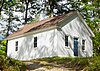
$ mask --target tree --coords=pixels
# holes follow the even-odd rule
[[[2,10],[0,11],[1,15],[1,22],[2,20],[1,25],[5,27],[2,28],[4,28],[3,33],[5,31],[7,37],[9,35],[9,31],[12,32],[16,30],[17,29],[14,29],[19,27],[17,26],[21,24],[21,21],[20,21],[18,16],[14,15],[15,12],[17,12],[15,8],[16,8],[16,4],[18,7],[19,3],[14,0],[13,1],[11,0],[7,1],[5,0],[1,7]],[[14,23],[17,21],[19,21],[19,23]],[[19,12],[21,12],[20,10]],[[5,16],[6,16],[6,17],[5,18]],[[5,22],[5,23],[4,24],[4,22]]]
[[[2,41],[0,41],[0,55],[6,55],[6,40]]]
[[[1,15],[1,11],[3,7],[5,0],[1,0],[0,3],[1,3],[0,6],[0,13]]]

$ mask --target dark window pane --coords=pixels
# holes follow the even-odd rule
[[[65,46],[68,46],[68,36],[65,36]]]
[[[74,38],[75,41],[79,40],[77,39],[79,38]]]
[[[16,46],[18,46],[18,41],[16,41]]]
[[[16,47],[15,50],[18,51],[18,41],[16,41],[15,46]]]
[[[82,40],[82,50],[85,50],[85,40]]]
[[[16,51],[18,51],[18,47],[16,47]]]
[[[37,37],[34,37],[34,42],[37,42]]]
[[[37,37],[34,37],[34,47],[37,47]]]
[[[34,47],[37,47],[37,43],[34,43]]]

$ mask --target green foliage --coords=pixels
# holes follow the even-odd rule
[[[100,71],[100,56],[95,56],[94,58],[90,59],[90,62],[88,67],[89,71]]]
[[[0,55],[6,55],[6,40],[2,40],[4,41],[0,41]]]
[[[6,25],[11,27],[10,28],[9,30],[14,31],[11,25],[13,25],[12,21],[20,21],[22,24],[21,20],[23,19],[28,21],[32,21],[33,17],[32,16],[30,16],[35,14],[37,16],[39,15],[41,11],[47,11],[47,15],[54,14],[60,15],[66,13],[71,10],[76,10],[80,11],[86,21],[92,30],[94,32],[95,36],[93,39],[94,51],[94,56],[99,56],[100,54],[100,48],[99,50],[100,44],[100,32],[97,30],[99,26],[98,27],[98,23],[100,23],[100,9],[99,11],[100,4],[100,0],[83,0],[79,1],[81,0],[76,1],[72,0],[68,0],[66,4],[63,4],[59,5],[58,2],[62,0],[48,0],[48,2],[44,1],[45,2],[41,5],[38,2],[38,0],[32,0],[34,1],[30,0],[13,0],[9,2],[6,0],[0,0],[0,14],[1,16],[1,11],[3,11],[5,15],[6,15],[10,17],[9,19],[0,18],[1,19],[8,22],[9,20],[10,24]],[[20,66],[20,62],[19,61],[17,62],[16,60],[10,59],[6,57],[6,41],[0,41],[0,63],[2,64],[3,61],[3,65],[6,69],[8,66],[10,70],[14,68],[13,66],[17,66],[15,67],[17,71],[21,68],[18,67]],[[27,7],[27,9],[26,10],[29,11],[31,15],[28,17],[25,17],[28,19],[23,18],[20,20],[21,19],[18,19],[22,17],[14,16],[13,12],[19,12],[23,13],[25,12],[25,7],[26,9],[25,5],[27,4],[31,7]],[[87,64],[88,66],[88,60],[82,59],[83,60],[79,59],[69,59],[71,58],[67,59],[72,61],[73,64],[76,60],[76,64],[80,65],[81,63],[82,65]],[[57,63],[62,63],[64,62],[66,58],[50,58],[45,60],[48,60],[46,61],[52,62],[56,60]],[[89,69],[91,70],[95,70],[97,69],[98,71],[98,67],[100,63],[100,62],[95,62],[90,66],[93,66]],[[58,10],[57,13],[54,13],[53,10],[54,9],[56,8]],[[94,61],[97,60],[99,59],[94,59]],[[45,6],[44,9],[42,6]],[[37,20],[39,17],[36,18],[36,19]],[[19,26],[17,25],[18,26],[13,26],[15,27]],[[93,20],[90,19],[93,18]],[[69,5],[71,6],[68,6]],[[78,60],[80,61],[77,61]],[[58,61],[60,62],[57,62]]]
[[[100,32],[95,32],[95,36],[93,40],[94,44],[94,56],[99,56],[100,54]]]
[[[83,3],[86,3],[90,1],[91,0],[82,0]]]
[[[12,32],[17,30],[14,30],[15,28],[18,29],[18,26],[23,24],[27,24],[25,22],[28,22],[28,23],[36,20],[40,18],[39,17],[35,19],[34,20],[33,14],[36,17],[38,15],[42,12],[45,12],[45,14],[51,17],[51,15],[58,16],[56,15],[60,15],[66,13],[67,13],[71,10],[76,10],[80,11],[83,16],[86,20],[89,19],[87,20],[91,20],[91,18],[100,18],[100,9],[99,11],[100,3],[99,5],[100,1],[100,0],[91,0],[93,1],[89,0],[69,0],[65,2],[67,3],[62,4],[64,3],[59,4],[59,2],[63,1],[61,0],[44,0],[41,2],[38,0],[9,0],[11,1],[5,0],[1,0],[0,2],[0,6],[2,9],[0,12],[1,14],[1,11],[5,13],[4,14],[10,17],[9,19],[7,18],[6,17],[6,21],[5,18],[0,19],[5,21],[7,22],[9,21],[10,23],[9,25],[9,23],[6,25],[10,26],[8,31],[10,30]],[[23,14],[24,16],[14,15],[14,12],[17,12],[15,13],[19,12]],[[18,21],[18,24],[13,23],[13,21],[17,21],[16,22]],[[55,14],[54,9],[58,10],[57,11]],[[26,21],[24,22],[21,20],[25,20]],[[3,17],[2,14],[1,17]]]
[[[6,51],[6,45],[7,41],[5,40],[1,41],[0,42],[0,68],[1,68],[5,71],[25,71],[26,67],[23,63],[22,61],[21,63],[21,61],[10,58],[7,57],[6,54],[7,56]]]
[[[66,68],[72,68],[73,70],[82,71],[80,70],[87,71],[100,71],[100,56],[96,56],[96,57],[91,58],[93,57],[89,58],[74,58],[62,57],[58,57],[46,58],[38,59],[34,60],[36,59],[30,61],[34,62],[32,63],[36,62],[34,63],[38,62],[38,64],[43,66],[48,66],[49,68],[53,68],[53,66],[56,66],[61,67],[62,66]],[[50,66],[49,64],[50,62]],[[41,64],[41,63],[42,63],[43,64]],[[46,64],[47,64],[48,65],[46,65]]]
[[[3,70],[12,71],[25,71],[26,67],[22,62],[11,58],[9,58],[3,55],[0,55],[0,66],[1,66]]]

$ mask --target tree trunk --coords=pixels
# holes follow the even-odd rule
[[[4,0],[2,0],[2,4],[0,8],[0,15],[4,4]]]
[[[26,24],[28,20],[27,18],[28,10],[29,1],[30,0],[26,1],[26,6],[25,17],[25,23],[23,24]]]

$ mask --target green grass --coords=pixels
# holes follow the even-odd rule
[[[10,58],[7,57],[3,55],[0,55],[0,70],[7,71],[25,71],[26,67],[24,63],[21,61]]]
[[[74,70],[82,70],[95,71],[100,71],[100,56],[95,56],[97,57],[85,58],[73,58],[63,57],[59,57],[45,58],[31,60],[31,62],[36,63],[37,61],[39,65],[49,68],[58,67],[70,68]]]

